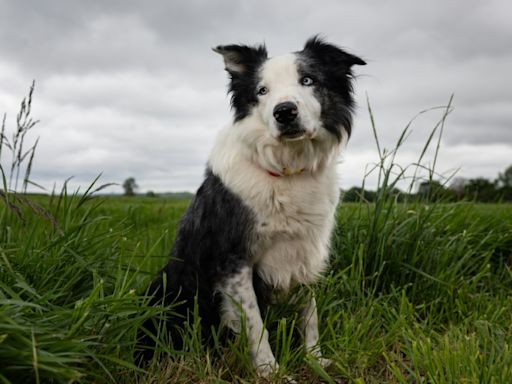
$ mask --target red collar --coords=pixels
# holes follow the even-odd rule
[[[271,170],[266,170],[269,175],[275,177],[280,177],[283,175],[270,171]]]

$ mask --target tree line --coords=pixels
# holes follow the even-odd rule
[[[416,198],[429,201],[439,201],[452,202],[465,200],[489,203],[506,202],[512,202],[512,164],[495,179],[491,180],[481,177],[470,179],[459,177],[454,178],[448,183],[444,183],[434,180],[425,181],[420,183],[416,193],[407,193],[396,188],[388,192],[395,196],[398,201],[402,201],[406,199]],[[360,187],[354,187],[343,192],[343,201],[348,202],[359,202],[360,200],[371,202],[375,201],[380,191],[373,191],[364,189]]]
[[[444,183],[434,180],[425,181],[420,183],[416,193],[408,193],[396,188],[386,192],[390,195],[395,197],[399,201],[409,200],[415,198],[428,201],[437,201],[452,202],[464,200],[492,203],[503,202],[512,202],[512,164],[494,180],[490,180],[482,177],[470,179],[459,177],[452,179],[450,183]],[[375,191],[364,189],[360,187],[353,187],[348,190],[342,192],[343,201],[348,202],[357,202],[361,201],[374,202],[379,194],[379,190]],[[134,178],[132,177],[126,179],[122,185],[125,196],[135,196],[138,186]],[[145,194],[150,197],[155,197],[157,196],[154,192],[150,191]]]

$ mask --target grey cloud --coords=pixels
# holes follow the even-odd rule
[[[359,68],[356,89],[359,106],[353,134],[340,172],[343,185],[359,184],[366,164],[377,159],[364,97],[369,96],[383,145],[391,148],[407,123],[419,110],[445,104],[453,92],[455,109],[448,119],[443,140],[445,156],[439,165],[448,169],[467,166],[469,176],[485,171],[490,178],[509,164],[512,157],[512,117],[508,106],[512,100],[512,81],[508,71],[512,64],[511,31],[508,18],[512,5],[503,1],[433,1],[421,3],[402,0],[391,3],[373,0],[365,2],[326,0],[314,3],[299,0],[292,3],[266,0],[251,2],[194,0],[185,2],[120,0],[110,1],[0,1],[0,111],[13,116],[32,79],[37,79],[34,115],[42,121],[35,131],[41,138],[34,176],[48,183],[74,175],[76,186],[103,171],[106,182],[134,175],[144,189],[194,189],[201,180],[202,169],[216,132],[229,121],[229,101],[225,94],[227,79],[220,59],[209,48],[220,43],[266,43],[271,55],[300,49],[306,38],[317,33],[365,58],[369,66]],[[419,117],[408,140],[404,162],[414,158],[441,114],[438,110]],[[485,167],[474,160],[488,150]]]
[[[121,112],[148,118],[171,118],[178,121],[185,119],[200,119],[207,121],[224,110],[229,111],[219,80],[217,87],[194,87],[182,79],[168,75],[158,76],[145,72],[118,72],[114,74],[94,73],[81,76],[77,75],[53,75],[41,84],[42,97],[51,99],[61,107],[77,105],[85,109],[103,108],[114,109]]]

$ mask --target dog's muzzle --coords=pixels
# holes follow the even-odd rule
[[[289,140],[294,139],[298,139],[305,135],[305,131],[297,123],[297,118],[299,113],[298,108],[296,104],[292,102],[283,102],[276,105],[273,111],[274,118],[278,123],[278,127],[281,137]]]

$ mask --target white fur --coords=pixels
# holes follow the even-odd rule
[[[245,322],[250,352],[253,364],[261,376],[268,376],[272,371],[277,370],[279,366],[273,354],[269,343],[268,332],[265,328],[258,305],[256,295],[253,288],[252,277],[253,272],[252,267],[245,267],[239,272],[226,280],[223,285],[217,288],[218,292],[222,293],[222,324],[228,327],[238,334],[241,330],[241,326],[243,319]],[[245,317],[241,319],[241,310]]]
[[[321,107],[314,95],[312,88],[301,86],[294,54],[268,60],[261,70],[262,86],[266,86],[269,92],[260,97],[259,103],[248,116],[221,131],[218,136],[209,160],[209,166],[229,190],[234,193],[249,207],[256,217],[255,238],[251,239],[253,260],[251,265],[230,277],[217,289],[222,295],[222,322],[235,331],[240,331],[240,316],[245,313],[247,334],[254,366],[260,375],[267,376],[278,367],[268,341],[268,333],[263,325],[252,283],[252,275],[254,268],[266,283],[278,290],[286,291],[298,284],[309,284],[315,281],[325,268],[328,257],[330,237],[335,223],[335,212],[339,197],[336,168],[339,151],[348,138],[343,129],[341,142],[323,127],[320,119]],[[285,101],[291,101],[298,105],[300,124],[307,132],[301,140],[288,141],[280,139],[273,113],[275,105]],[[315,300],[312,296],[302,312],[301,326],[307,351],[324,364],[329,361],[322,358],[318,344],[319,336]],[[268,171],[282,175],[278,177],[271,176]]]
[[[238,196],[256,214],[258,239],[253,254],[257,257],[254,261],[262,278],[271,285],[286,290],[296,284],[307,284],[313,282],[323,270],[328,256],[330,235],[334,224],[334,216],[339,194],[336,177],[335,156],[324,156],[321,144],[293,142],[288,144],[277,143],[264,145],[264,151],[258,151],[258,143],[251,149],[244,142],[240,142],[240,133],[244,136],[251,127],[247,127],[246,120],[223,131],[219,137],[209,162],[213,172],[219,176],[227,187]],[[303,173],[289,176],[275,177],[269,175],[266,169],[285,168],[306,168]]]
[[[253,252],[258,272],[265,281],[276,288],[286,290],[297,284],[307,284],[313,282],[324,269],[328,257],[330,236],[334,225],[334,217],[339,195],[336,174],[336,163],[341,145],[333,135],[321,127],[319,106],[310,89],[299,85],[298,73],[291,54],[269,60],[263,68],[263,84],[269,88],[269,92],[249,116],[220,132],[208,163],[214,173],[220,177],[225,185],[233,192],[257,215],[257,238]],[[274,105],[286,99],[295,101],[299,106],[299,116],[315,122],[304,126],[313,129],[311,136],[297,141],[283,141],[275,137],[272,112]],[[300,174],[278,177],[269,176],[268,171],[282,174],[285,169],[304,170]]]

